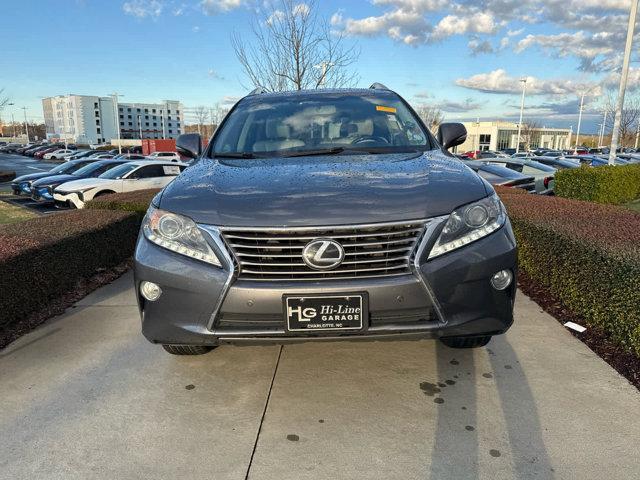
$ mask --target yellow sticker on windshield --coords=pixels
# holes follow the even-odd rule
[[[396,113],[397,109],[393,107],[383,106],[378,105],[377,107],[376,105],[376,110],[379,111],[387,112],[392,113]]]

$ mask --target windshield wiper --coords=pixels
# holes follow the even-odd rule
[[[221,153],[214,152],[214,157],[221,158],[238,158],[249,159],[256,158],[256,157],[253,153],[247,152],[219,152]]]
[[[320,149],[312,150],[303,150],[287,152],[280,156],[287,157],[313,156],[324,155],[333,155],[338,154],[346,150],[345,147],[333,147],[331,148]]]

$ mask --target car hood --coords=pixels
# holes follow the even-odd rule
[[[77,179],[75,176],[76,180],[66,182],[57,190],[59,191],[70,192],[93,188],[105,184],[111,183],[113,180],[108,179],[104,179],[93,177],[81,179]]]
[[[459,161],[440,152],[431,152],[407,154],[320,156],[268,159],[203,159],[188,168],[167,187],[160,198],[160,208],[188,216],[198,223],[231,226],[299,226],[360,224],[419,219],[448,214],[456,207],[485,197],[488,191],[484,181]]]
[[[47,172],[42,172],[40,173],[36,173],[24,175],[17,177],[13,180],[12,179],[12,183],[18,183],[28,181],[34,181],[45,177],[52,176]]]
[[[75,180],[82,178],[75,175],[67,174],[57,175],[49,176],[42,178],[33,183],[33,187],[39,187],[53,185],[59,185],[59,184]]]

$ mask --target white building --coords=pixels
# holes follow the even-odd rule
[[[479,150],[483,151],[488,150],[497,151],[516,147],[519,126],[515,123],[498,121],[494,122],[484,121],[480,122],[464,122],[467,132],[467,140],[456,148],[456,152],[463,152]],[[560,150],[570,148],[571,138],[571,131],[567,129],[547,128],[528,128],[523,125],[520,138],[520,151],[525,150],[527,146],[531,149],[542,148],[556,149]]]
[[[69,143],[88,144],[104,143],[119,138],[115,117],[114,98],[80,95],[62,95],[43,99],[43,111],[48,138],[67,139]],[[126,139],[151,138],[149,139],[175,138],[184,131],[182,106],[179,101],[167,100],[157,104],[118,103],[118,120],[121,138]]]

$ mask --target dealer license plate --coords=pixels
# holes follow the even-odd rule
[[[328,296],[284,296],[285,319],[287,330],[292,332],[351,330],[361,330],[367,325],[368,308],[366,294],[352,294],[354,295]]]

